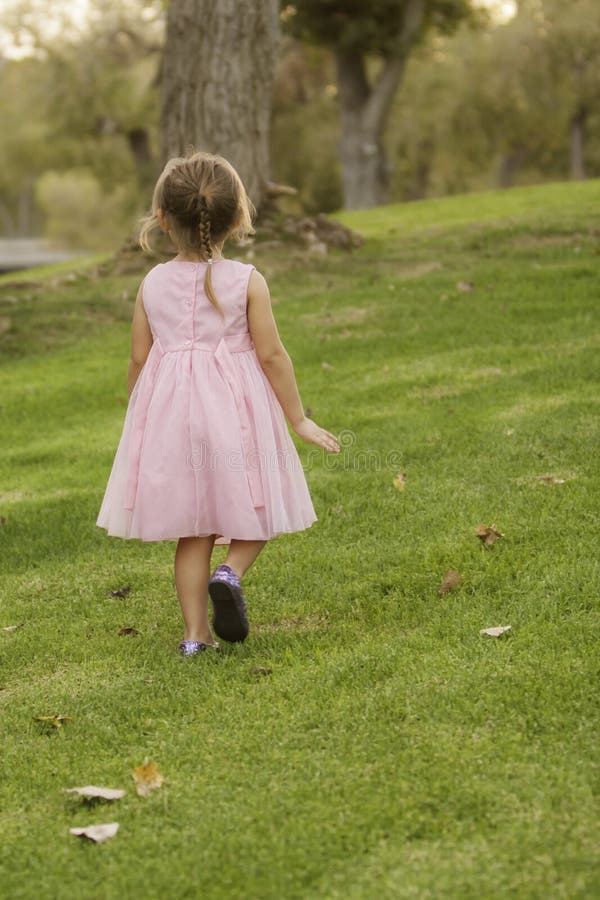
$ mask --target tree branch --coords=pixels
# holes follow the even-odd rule
[[[364,57],[361,51],[353,49],[346,50],[336,49],[337,76],[340,102],[343,109],[355,109],[365,104],[370,95],[370,90],[365,69]]]
[[[407,4],[403,22],[392,50],[386,58],[383,68],[377,80],[370,93],[365,112],[365,124],[374,133],[379,133],[385,121],[394,96],[403,73],[408,55],[421,30],[425,14],[425,0],[407,0]]]

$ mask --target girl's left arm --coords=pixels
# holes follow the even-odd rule
[[[133,316],[131,332],[131,352],[128,371],[128,391],[130,396],[149,353],[153,342],[153,337],[143,304],[142,295],[143,281],[138,291]]]

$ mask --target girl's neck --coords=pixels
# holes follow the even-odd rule
[[[174,258],[175,261],[198,262],[207,262],[207,260],[202,258],[200,254],[190,251],[181,249]],[[221,260],[224,258],[222,254],[222,247],[216,247],[213,249],[212,260],[215,261]]]

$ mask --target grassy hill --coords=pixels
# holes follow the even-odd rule
[[[182,659],[174,652],[183,632],[172,576],[173,543],[144,544],[109,538],[94,525],[125,414],[129,324],[139,275],[101,276],[97,261],[0,279],[0,417],[0,627],[22,626],[0,633],[3,777],[0,782],[0,884],[6,898],[318,900],[358,898],[592,898],[599,894],[598,739],[598,292],[600,281],[600,182],[474,195],[340,216],[368,238],[354,254],[317,257],[286,249],[258,252],[253,260],[270,280],[280,330],[295,363],[303,400],[319,423],[341,434],[343,451],[335,460],[301,447],[319,521],[309,532],[272,541],[246,579],[252,627],[250,640],[213,658]],[[146,800],[136,795],[130,771],[147,759],[158,763],[166,784]],[[128,790],[117,804],[88,806],[63,790],[89,783]],[[68,828],[118,820],[119,835],[102,846],[79,842]],[[504,537],[485,547],[474,533],[478,524],[495,525]],[[61,729],[43,727],[34,716],[71,716]],[[446,594],[438,591],[448,569],[460,573],[460,583]],[[500,639],[479,635],[482,628],[511,624],[512,631]],[[128,585],[124,598],[110,592]]]

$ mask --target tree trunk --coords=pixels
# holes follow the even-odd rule
[[[368,125],[366,111],[371,91],[366,76],[362,57],[359,53],[339,51],[336,56],[340,102],[340,120],[341,128],[340,149],[345,209],[368,208],[384,201],[387,191],[388,178],[384,149],[381,142],[381,133],[375,133]]]
[[[395,48],[386,59],[376,82],[370,86],[366,75],[364,55],[358,49],[338,49],[336,54],[340,107],[341,138],[340,153],[344,191],[344,206],[348,209],[368,208],[387,201],[390,176],[390,168],[383,145],[383,136],[394,96],[402,77],[408,55],[421,29],[425,8],[424,0],[407,0],[402,27],[397,37]]]
[[[227,158],[238,171],[254,203],[260,206],[269,177],[269,138],[272,89],[279,33],[278,1],[272,0],[171,0],[167,17],[167,30],[162,69],[161,152],[163,161],[193,149],[219,153]]]
[[[413,200],[420,200],[425,198],[428,190],[432,167],[432,163],[434,154],[434,144],[431,139],[427,138],[419,142],[418,147],[418,160],[416,166],[412,185],[409,191],[408,199]]]
[[[523,160],[524,153],[520,149],[512,149],[503,153],[500,159],[497,178],[498,186],[503,189],[507,189],[513,186],[514,182],[515,176]]]
[[[573,116],[570,123],[570,177],[574,180],[582,180],[586,178],[584,151],[585,128],[587,117],[587,111],[584,107],[580,107]]]

